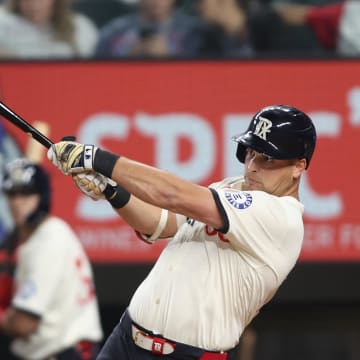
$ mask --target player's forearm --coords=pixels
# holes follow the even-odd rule
[[[111,174],[112,179],[125,188],[132,194],[143,201],[154,206],[170,210],[173,214],[180,214],[190,218],[204,222],[215,228],[222,228],[223,222],[210,190],[206,187],[191,183],[165,171],[131,160],[125,157],[120,157],[116,162]],[[167,230],[171,233],[174,228],[170,227]],[[174,217],[173,224],[174,227],[176,222]]]
[[[149,235],[153,234],[158,226],[161,214],[161,209],[145,202],[132,195],[128,203],[124,208],[115,209],[117,212],[132,228],[141,233]],[[177,229],[176,219],[175,214],[169,212],[168,218],[165,226],[159,237],[172,237],[176,233]]]
[[[167,172],[120,156],[114,167],[111,177],[120,185],[127,189],[133,195],[145,202],[161,208],[165,208],[175,213],[182,213],[186,212],[187,204],[192,203],[191,199],[192,195],[198,191],[198,187]]]

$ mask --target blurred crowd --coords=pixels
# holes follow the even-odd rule
[[[250,58],[254,56],[330,56],[355,57],[360,55],[360,0],[4,0],[0,1],[0,59],[69,59],[80,58],[95,59],[132,58]]]

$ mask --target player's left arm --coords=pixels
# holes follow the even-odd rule
[[[206,187],[186,181],[166,171],[134,161],[124,157],[120,157],[117,161],[112,172],[112,179],[125,188],[132,194],[144,203],[160,208],[168,209],[172,214],[181,214],[193,219],[201,221],[216,228],[222,227],[222,219],[219,212],[210,189]]]
[[[73,142],[62,141],[52,146],[48,153],[48,158],[66,174],[74,174],[88,170],[94,170],[113,180],[142,202],[132,203],[139,215],[145,202],[146,203],[160,209],[166,209],[175,214],[179,214],[205,223],[214,228],[223,228],[223,219],[210,189],[206,187],[186,181],[166,171],[108,152],[90,145],[85,145]],[[135,221],[142,222],[142,218],[137,216]],[[124,206],[124,212],[129,205]],[[120,216],[126,216],[122,211]]]

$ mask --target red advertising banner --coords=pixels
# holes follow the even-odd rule
[[[242,166],[235,158],[235,146],[230,137],[245,130],[252,115],[263,106],[273,104],[291,104],[309,113],[316,125],[318,133],[318,146],[311,165],[302,182],[301,198],[306,207],[305,214],[306,235],[300,261],[360,261],[360,218],[359,211],[360,193],[358,181],[360,174],[358,141],[360,137],[360,61],[306,61],[148,62],[58,62],[0,63],[0,99],[30,122],[39,120],[48,122],[51,128],[51,138],[56,141],[65,135],[75,135],[80,142],[93,143],[112,151],[170,171],[190,181],[206,185],[227,176],[241,174]],[[92,260],[96,262],[153,262],[165,245],[165,239],[150,246],[138,240],[131,229],[117,216],[106,202],[96,202],[83,196],[73,185],[71,179],[61,174],[45,159],[44,164],[50,172],[53,185],[53,213],[67,220],[78,234]],[[24,147],[28,137],[3,119],[6,130]]]

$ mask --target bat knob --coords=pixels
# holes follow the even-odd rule
[[[63,141],[76,141],[76,137],[74,136],[65,136],[60,140]]]

